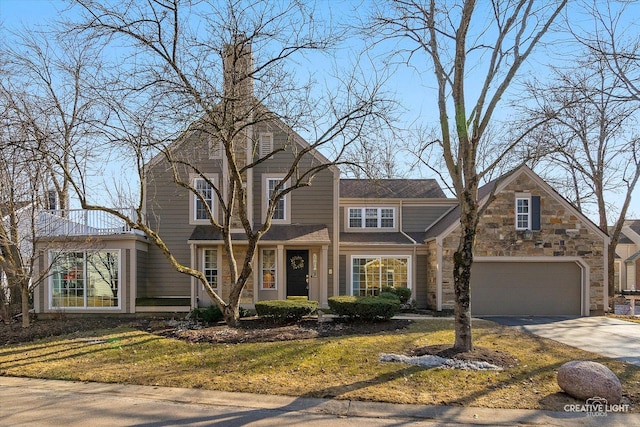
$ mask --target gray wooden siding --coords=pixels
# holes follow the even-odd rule
[[[137,295],[146,295],[146,284],[148,272],[148,257],[147,251],[137,250],[136,253],[137,266],[136,277]]]
[[[450,209],[450,206],[403,206],[402,211],[402,217],[403,231],[408,232],[419,232],[423,231],[430,226],[446,212]]]
[[[173,175],[166,161],[162,160],[150,167],[147,189],[147,212],[151,227],[157,231],[179,262],[189,266],[191,262],[191,254],[187,241],[194,228],[189,222],[190,218],[189,201],[191,196],[187,190],[176,185],[173,181]],[[325,224],[329,228],[330,236],[333,231],[333,173],[326,169],[315,176],[311,186],[295,190],[288,196],[291,209],[291,224]],[[186,296],[191,295],[190,277],[176,272],[159,249],[153,243],[149,249],[147,260],[148,272],[145,282],[147,286],[138,286],[138,297]],[[253,220],[255,224],[262,223],[262,182],[263,174],[272,174],[285,173],[290,167],[293,157],[289,150],[275,155],[253,169],[253,182],[251,183]],[[183,144],[184,149],[176,150],[182,156],[198,162],[198,167],[205,173],[218,174],[218,186],[222,181],[223,173],[221,160],[209,160],[208,141],[199,141],[195,135]],[[257,141],[260,131],[270,131],[274,135],[274,147],[282,147],[287,141],[287,135],[274,125],[269,129],[262,127],[255,130],[254,135]],[[309,155],[306,161],[301,162],[302,169],[318,162]],[[328,265],[332,266],[333,254],[330,245]],[[185,179],[189,176],[189,170],[184,170],[180,172]],[[195,150],[192,146],[200,147]]]
[[[310,186],[294,190],[287,197],[291,207],[291,213],[290,224],[326,224],[331,231],[332,227],[333,203],[334,199],[333,174],[329,169],[320,172],[314,177]],[[286,151],[278,153],[257,166],[253,170],[253,201],[254,223],[263,223],[262,210],[264,201],[263,174],[285,174],[291,166],[294,157],[289,147]],[[292,144],[288,139],[287,134],[274,126],[269,129],[263,127],[257,130],[256,139],[259,132],[268,131],[273,133],[275,149],[283,147],[287,143]],[[300,169],[303,170],[313,164],[317,165],[317,161],[310,154],[300,162]]]
[[[193,230],[194,226],[189,224],[189,200],[190,194],[187,190],[176,185],[173,179],[173,175],[165,161],[161,161],[150,169],[147,187],[147,215],[149,223],[152,229],[156,230],[177,260],[185,265],[190,265],[190,249],[187,241]],[[138,297],[159,297],[176,296],[189,297],[191,292],[189,276],[176,272],[159,248],[151,242],[149,249],[147,261],[154,268],[148,268],[145,293],[138,292]],[[205,172],[216,172],[212,165]],[[188,172],[184,169],[183,176],[188,180]]]
[[[427,286],[428,264],[428,259],[427,255],[418,254],[416,257],[416,282],[413,289],[411,298],[416,300],[417,307],[423,309],[427,308],[428,303],[427,298]]]
[[[348,295],[347,288],[347,276],[348,272],[347,265],[347,255],[339,255],[339,295]]]

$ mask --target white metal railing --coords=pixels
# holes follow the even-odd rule
[[[102,211],[75,209],[67,210],[43,210],[38,213],[37,233],[39,237],[52,236],[106,235],[131,233],[137,231],[131,229],[124,220],[112,214]],[[135,208],[115,208],[115,210],[131,218],[135,218]]]

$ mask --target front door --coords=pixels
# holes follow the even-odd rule
[[[308,262],[309,254],[308,250],[287,250],[287,296],[308,296],[309,292],[309,288],[308,284],[309,278],[309,271]]]

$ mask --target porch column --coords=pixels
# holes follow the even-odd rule
[[[320,297],[319,306],[324,308],[328,307],[328,289],[329,285],[328,268],[328,245],[323,245],[322,248],[320,272],[320,276],[319,280],[320,284]]]

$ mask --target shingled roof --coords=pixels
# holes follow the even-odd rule
[[[264,241],[277,241],[300,242],[325,243],[330,243],[330,239],[327,225],[319,224],[302,225],[296,224],[287,225],[281,224],[273,224],[261,240]],[[210,225],[197,225],[194,229],[189,239],[191,241],[222,241],[222,234],[217,229]],[[248,237],[243,233],[232,233],[232,239],[238,241],[246,241]]]
[[[409,199],[432,198],[447,198],[435,179],[340,179],[340,197],[347,198],[394,198]]]

